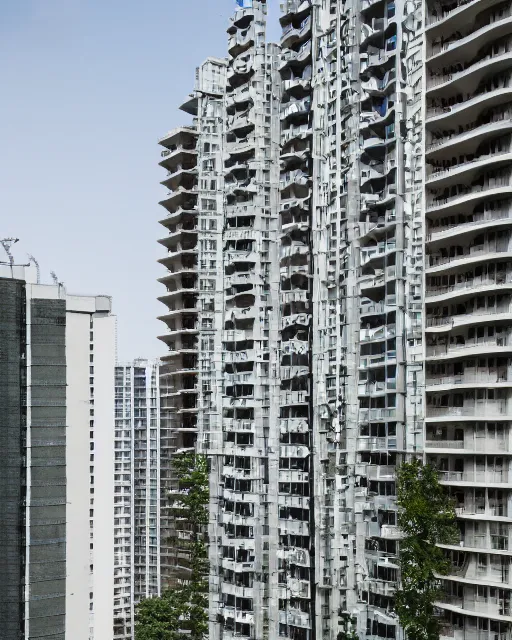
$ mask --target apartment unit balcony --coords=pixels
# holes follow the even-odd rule
[[[429,422],[436,421],[440,422],[447,421],[464,420],[469,417],[482,420],[483,419],[494,420],[492,419],[505,420],[508,414],[507,401],[507,396],[502,396],[506,391],[497,391],[496,394],[504,397],[494,400],[480,400],[480,396],[490,395],[490,391],[486,394],[484,390],[477,390],[476,393],[468,391],[462,392],[456,396],[454,394],[443,397],[446,404],[436,405],[432,402],[433,396],[432,394],[427,401],[426,412],[426,420]],[[478,400],[474,399],[476,394]],[[461,406],[456,406],[461,402]]]
[[[297,125],[302,120],[309,115],[311,108],[311,98],[308,96],[297,100],[291,100],[281,106],[281,110],[280,117],[284,128],[286,128],[286,123]]]
[[[361,266],[368,264],[371,261],[376,260],[396,251],[396,243],[394,238],[392,238],[372,245],[361,247],[360,252],[360,256]]]
[[[235,134],[239,137],[245,138],[255,127],[254,116],[250,114],[253,110],[249,107],[242,111],[236,113],[232,116],[228,118],[226,125],[226,132]]]
[[[226,105],[228,113],[232,112],[233,107],[238,106],[254,104],[255,94],[254,90],[250,87],[249,83],[232,89],[226,96]]]
[[[178,162],[168,170],[166,178],[160,183],[164,186],[173,191],[178,189],[181,187],[191,189],[195,183],[198,171],[195,161],[183,161],[178,163]]]
[[[477,13],[474,20],[457,24],[457,32],[442,40],[436,34],[432,37],[429,48],[427,62],[431,64],[449,64],[461,59],[472,60],[483,47],[493,41],[497,40],[511,32],[510,23],[511,10],[509,3],[497,2],[490,5],[481,6],[476,5]]]
[[[391,338],[395,337],[396,333],[396,324],[387,324],[374,327],[361,329],[360,332],[360,342],[379,342]]]
[[[487,358],[478,358],[478,367],[474,367],[474,361],[458,361],[435,364],[427,367],[426,378],[426,385],[427,391],[446,390],[456,387],[463,388],[489,388],[510,387],[512,383],[512,372],[509,372],[511,360],[507,357],[497,359],[492,355]]]
[[[500,146],[499,141],[494,144],[483,143],[484,149],[479,152],[478,148],[474,154],[462,155],[457,159],[456,163],[449,166],[448,160],[444,163],[439,162],[435,165],[431,165],[431,171],[427,177],[426,181],[428,185],[437,188],[442,186],[446,187],[450,185],[459,183],[463,179],[469,181],[473,179],[482,169],[490,166],[494,166],[498,169],[511,163],[512,159],[510,140],[505,140]],[[500,150],[496,150],[499,146]]]
[[[451,485],[462,484],[489,486],[495,486],[507,488],[512,488],[512,477],[508,470],[493,470],[492,468],[487,470],[477,470],[471,469],[467,471],[439,471],[439,480],[441,484]]]
[[[161,153],[160,165],[172,172],[178,164],[196,163],[197,151],[196,146],[198,133],[194,128],[183,127],[172,130],[158,142],[166,148]]]
[[[361,397],[370,397],[382,396],[390,392],[395,393],[397,389],[396,379],[390,377],[388,380],[376,381],[361,383],[358,386],[358,395]]]
[[[484,110],[502,106],[510,102],[511,95],[511,75],[508,69],[485,75],[473,92],[458,93],[456,89],[448,96],[433,96],[428,100],[429,104],[426,114],[426,124],[429,130],[434,127],[442,126],[448,130],[455,128],[463,128],[477,119]]]
[[[451,243],[446,247],[441,247],[434,253],[429,255],[429,265],[427,268],[427,273],[433,273],[441,271],[452,270],[460,265],[469,265],[476,262],[482,261],[486,261],[493,258],[502,261],[508,256],[512,257],[512,234],[507,230],[495,232],[491,231],[477,234],[475,230],[474,239],[470,239],[463,245]]]
[[[479,617],[488,618],[499,621],[512,622],[512,618],[510,615],[510,596],[501,598],[495,597],[478,597],[474,595],[463,596],[445,595],[443,593],[442,600],[435,603],[435,606],[441,609],[445,609],[462,614],[470,612],[474,615],[479,615]]]
[[[485,430],[476,430],[471,426],[462,428],[451,428],[449,432],[445,429],[440,431],[440,435],[437,435],[437,430],[428,430],[425,445],[425,451],[433,453],[442,453],[459,454],[464,453],[473,455],[482,453],[502,455],[512,455],[512,452],[509,447],[509,437],[504,435],[504,433],[497,438],[494,430],[490,435],[486,435]]]
[[[311,90],[312,66],[308,65],[296,73],[291,68],[287,70],[286,77],[283,73],[282,87],[283,95],[286,97],[292,97],[296,99],[300,99]]]
[[[234,33],[229,33],[228,44],[228,51],[229,55],[235,58],[254,46],[256,33],[255,30],[252,20],[248,27],[237,29],[235,28]],[[232,26],[229,30],[233,31]]]
[[[427,211],[432,212],[441,212],[445,214],[458,212],[462,204],[466,209],[477,205],[485,199],[500,196],[502,197],[512,193],[512,172],[506,168],[500,170],[484,172],[468,184],[460,183],[444,189],[439,194],[430,194],[427,198]]]
[[[427,308],[426,328],[429,333],[438,333],[450,331],[451,329],[481,323],[488,322],[492,319],[498,322],[509,321],[512,313],[512,306],[510,296],[504,295],[502,300],[497,300],[495,296],[478,296],[464,301],[460,304],[455,304],[447,306]]]
[[[448,98],[457,93],[462,86],[465,92],[470,94],[476,91],[482,81],[491,74],[495,75],[510,68],[512,53],[508,52],[509,43],[507,37],[494,41],[482,52],[465,68],[459,62],[448,67],[449,72],[440,72],[430,71],[430,76],[427,80],[427,95],[432,99],[440,97]]]
[[[187,210],[192,211],[196,209],[197,201],[197,186],[194,182],[187,186],[186,188],[180,185],[176,191],[169,191],[166,197],[158,203],[172,214],[176,214],[179,210]]]
[[[437,340],[427,346],[426,354],[427,360],[436,359],[448,359],[473,356],[490,353],[495,354],[504,354],[509,353],[512,349],[506,333],[502,331],[503,327],[499,326],[489,326],[485,327],[478,327],[477,333],[474,328],[470,328],[467,333],[461,333],[456,336],[445,337],[437,336]]]
[[[168,226],[168,235],[157,241],[162,245],[167,248],[169,253],[177,253],[182,249],[195,248],[197,243],[197,223],[193,218],[177,224]]]
[[[280,44],[282,49],[293,48],[297,49],[298,46],[311,37],[311,17],[308,13],[304,18],[300,13],[298,16],[294,16],[292,20],[283,27]]]
[[[464,215],[463,214],[430,220],[426,242],[431,245],[436,246],[445,242],[456,236],[460,236],[470,234],[474,232],[479,232],[483,229],[496,228],[506,228],[512,225],[512,207],[506,202],[503,206],[497,205],[495,208],[478,211]]]

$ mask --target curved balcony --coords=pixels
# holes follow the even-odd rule
[[[395,238],[372,245],[360,247],[360,261],[361,267],[377,259],[381,259],[390,254],[396,251],[396,243]]]
[[[227,72],[227,79],[229,84],[237,87],[241,86],[248,81],[250,76],[253,74],[254,64],[254,59],[252,50],[248,50],[232,61]]]
[[[512,286],[512,263],[508,261],[497,263],[491,262],[478,265],[472,270],[465,270],[442,276],[435,276],[427,278],[426,295],[428,303],[436,303],[446,300],[457,299],[458,303],[465,299],[473,298],[480,293],[488,293],[506,291]]]
[[[311,11],[312,0],[286,0],[282,7],[282,13],[280,19],[280,23],[283,28],[287,27],[287,25],[293,22],[302,21]]]
[[[235,15],[229,18],[230,26],[227,31],[229,33],[234,33],[238,29],[246,29],[254,20],[254,12],[253,8],[237,8]]]
[[[446,158],[449,154],[468,155],[474,152],[482,142],[494,139],[499,135],[510,134],[512,127],[512,110],[508,105],[493,109],[482,118],[468,124],[460,132],[459,128],[450,130],[443,130],[442,134],[436,138],[431,134],[433,141],[426,148],[426,157],[429,162],[441,161]]]
[[[457,0],[454,2],[450,2],[446,10],[442,9],[439,11],[431,11],[426,20],[426,29],[427,37],[431,39],[446,34],[447,36],[451,35],[454,31],[468,29],[473,25],[478,14],[482,11],[483,6],[481,0]],[[503,0],[486,0],[484,7],[489,8],[500,3]]]
[[[282,130],[281,135],[281,140],[283,155],[285,155],[285,149],[287,144],[293,141],[298,140],[304,140],[312,136],[312,129],[310,123],[306,123],[299,125],[294,125],[288,126]]]
[[[457,38],[452,36],[446,39],[434,38],[430,45],[430,50],[427,60],[427,65],[436,64],[445,66],[463,59],[472,60],[484,46],[503,37],[511,32],[511,22],[510,18],[512,14],[511,7],[503,9],[497,9],[489,14],[485,8],[469,27],[466,33]],[[459,24],[457,31],[461,32]]]
[[[283,29],[280,42],[281,49],[291,48],[311,37],[311,15],[306,15],[300,22],[299,24],[293,21],[286,25]]]
[[[226,149],[231,161],[231,165],[247,162],[254,158],[256,146],[256,139],[253,135],[249,135],[243,138],[239,138],[232,141],[228,141],[226,145]],[[226,162],[226,169],[230,168]]]
[[[169,131],[169,132],[159,139],[158,143],[163,146],[172,153],[181,148],[191,149],[195,149],[198,133],[195,127],[189,127],[186,126],[182,127],[177,127]]]
[[[386,95],[387,93],[391,93],[394,88],[396,80],[396,73],[394,68],[385,72],[382,78],[374,77],[369,78],[367,81],[362,81],[361,86],[362,92],[361,97],[361,101],[367,100],[368,96],[377,96],[381,97]]]
[[[465,235],[475,232],[480,233],[482,230],[492,228],[506,228],[512,224],[512,206],[506,202],[504,206],[498,206],[495,208],[457,216],[429,221],[429,226],[426,239],[426,243],[432,247],[434,247],[450,241],[453,237]]]
[[[197,318],[194,316],[188,316],[191,320],[187,322],[187,315],[184,313],[181,317],[181,322],[179,322],[180,318],[177,318],[172,325],[172,328],[168,326],[168,332],[158,337],[158,339],[170,346],[172,346],[169,343],[175,342],[178,337],[185,335],[196,336],[199,332],[199,326],[197,322]]]
[[[302,197],[307,197],[311,181],[311,177],[308,172],[306,172],[301,169],[289,171],[281,174],[279,185],[283,199],[286,200],[295,197],[301,198]],[[293,189],[293,194],[288,193],[289,189]],[[297,193],[303,191],[303,196]]]
[[[510,68],[512,57],[512,52],[500,52],[496,54],[492,53],[463,70],[447,74],[434,75],[433,72],[427,82],[427,94],[428,98],[433,99],[441,97],[450,97],[456,94],[462,90],[470,94],[475,92],[480,84],[487,74],[491,73],[495,75]]]
[[[169,234],[163,238],[159,239],[158,242],[172,251],[172,247],[181,240],[185,243],[183,244],[192,243],[197,234],[197,224],[195,216],[194,217],[190,216],[189,218],[178,224],[169,224],[167,227]]]
[[[197,181],[197,167],[194,161],[189,163],[177,164],[172,170],[168,171],[167,177],[160,183],[172,191],[179,189],[181,187],[187,189],[193,189]]]
[[[226,105],[228,113],[229,114],[233,107],[239,106],[243,104],[249,105],[254,104],[254,97],[255,93],[253,88],[249,84],[245,84],[233,89],[233,87],[226,95]]]
[[[197,195],[196,184],[190,189],[180,187],[175,191],[168,192],[167,197],[158,203],[169,211],[169,212],[174,213],[178,211],[179,208],[184,209],[195,208],[197,201]]]
[[[311,64],[312,50],[312,45],[311,40],[308,40],[301,44],[296,50],[292,49],[287,49],[283,51],[280,57],[280,63],[279,70],[281,73],[286,69],[290,68],[296,70],[298,74],[308,65]]]
[[[493,198],[496,199],[500,196],[512,194],[512,171],[503,168],[502,170],[493,172],[487,172],[473,181],[469,184],[460,183],[444,189],[442,194],[436,195],[430,194],[427,198],[427,212],[436,212],[451,213],[463,207],[466,211],[468,207],[477,205],[484,200]]]
[[[228,117],[226,125],[226,131],[229,133],[237,133],[239,137],[245,138],[255,127],[253,119],[251,116],[252,109],[249,108],[244,111],[239,113],[238,112],[232,117]]]
[[[197,294],[197,280],[194,278],[188,281],[169,283],[167,287],[167,292],[158,297],[158,301],[168,304],[172,302],[179,303],[189,294]]]
[[[299,99],[303,98],[307,94],[311,91],[312,66],[309,66],[304,69],[302,73],[295,75],[291,70],[290,75],[291,77],[282,80],[281,85],[283,94]]]
[[[486,263],[493,260],[501,262],[507,261],[512,255],[512,234],[507,234],[503,237],[497,240],[491,240],[491,234],[495,232],[487,232],[487,234],[482,233],[475,236],[473,244],[463,245],[448,244],[448,248],[441,248],[438,254],[429,254],[429,264],[426,269],[426,273],[430,274],[442,272],[456,272],[459,266],[466,267],[476,263]],[[488,239],[482,241],[482,237]]]
[[[287,103],[281,104],[281,110],[280,117],[282,121],[285,120],[298,118],[303,117],[308,115],[311,109],[311,97],[308,96],[300,100],[293,100]]]
[[[508,75],[504,78],[491,78],[475,92],[461,101],[452,103],[438,99],[436,104],[429,106],[426,113],[426,124],[428,128],[435,126],[442,126],[448,129],[456,129],[476,120],[484,110],[502,106],[510,102],[512,98],[512,87]]]
[[[235,58],[249,49],[255,44],[255,30],[253,24],[243,29],[238,30],[233,34],[229,34],[228,43],[228,54],[233,58]]]
[[[493,336],[477,338],[475,337],[470,338],[466,335],[451,336],[456,340],[448,343],[446,338],[439,344],[428,345],[426,349],[426,361],[435,361],[451,360],[463,358],[471,358],[476,356],[489,354],[498,355],[506,355],[511,353],[512,347],[505,332],[501,332],[501,327],[495,327],[491,326],[493,333],[496,332]]]
[[[375,17],[368,22],[362,22],[360,26],[361,30],[360,48],[364,48],[371,43],[378,47],[381,43],[384,36],[389,27],[396,24],[396,20],[394,18],[388,19],[384,17]]]
[[[455,164],[448,168],[438,167],[432,167],[432,170],[426,179],[426,183],[429,187],[438,188],[459,184],[462,179],[464,182],[472,181],[483,169],[491,166],[497,170],[504,166],[508,166],[512,161],[512,154],[510,142],[501,153],[491,150],[487,153],[478,156],[473,159],[463,158],[462,162]]]
[[[169,300],[165,301],[168,307],[168,309],[165,314],[159,317],[159,319],[165,322],[176,322],[176,318],[181,315],[185,315],[190,316],[198,313],[197,304],[197,296],[195,292],[194,294],[183,294],[182,298],[177,300]]]

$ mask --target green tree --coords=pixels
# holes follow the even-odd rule
[[[439,483],[438,473],[434,466],[428,464],[424,465],[420,460],[415,459],[410,462],[403,463],[397,470],[397,484],[398,524],[403,536],[399,546],[399,564],[401,576],[401,583],[396,595],[396,610],[401,624],[410,640],[439,640],[439,622],[434,605],[441,592],[438,576],[448,574],[452,565],[438,544],[452,544],[457,542],[459,538],[453,502]]]
[[[138,640],[185,640],[189,637],[183,633],[189,615],[188,594],[185,589],[171,591],[167,591],[160,597],[143,600],[137,608],[135,628],[135,635]]]
[[[339,614],[342,621],[340,624],[344,629],[337,634],[337,640],[359,640],[358,636],[355,630],[357,622],[356,618],[352,618],[348,612],[343,612]]]
[[[161,597],[144,600],[137,608],[135,631],[136,640],[204,640],[208,631],[208,560],[207,537],[209,491],[207,461],[205,457],[191,453],[174,456],[173,465],[179,484],[179,492],[175,497],[173,503],[177,514],[186,521],[190,536],[188,540],[172,539],[168,542],[189,553],[190,575],[186,585],[174,589],[165,593]]]

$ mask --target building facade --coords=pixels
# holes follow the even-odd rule
[[[160,495],[159,480],[160,458],[159,425],[159,363],[140,359],[129,363],[118,363],[115,369],[115,433],[114,480],[114,639],[131,640],[135,637],[134,620],[135,608],[140,600],[160,595],[160,573],[159,568],[160,546],[159,526],[160,520]]]
[[[209,334],[211,405],[197,394],[197,418],[187,430],[169,425],[170,438],[209,457],[210,469],[210,638],[337,640],[348,612],[360,637],[404,638],[392,605],[399,578],[395,466],[415,455],[435,464],[456,506],[460,545],[445,545],[454,570],[442,580],[443,596],[439,603],[443,637],[473,640],[512,638],[509,505],[512,488],[510,469],[509,347],[510,157],[509,79],[512,63],[508,47],[512,31],[509,3],[481,0],[438,2],[414,0],[284,0],[279,47],[265,41],[266,1],[240,0],[229,26],[225,81],[215,96],[219,130],[216,187],[216,278],[210,278],[214,314]],[[198,94],[184,106],[195,118],[192,129],[180,129],[181,151],[167,139],[164,166],[180,153],[192,160],[187,176],[169,178],[169,202],[190,201],[193,216],[200,216],[210,186],[201,176],[208,134],[201,125],[207,95]],[[186,305],[177,298],[168,318],[191,314],[202,327],[201,283],[192,279]],[[184,230],[161,241],[170,251],[161,263],[172,267],[176,242],[184,253],[189,236]],[[172,332],[162,338],[172,346],[168,362],[189,358],[188,344],[175,342]],[[192,377],[202,391],[200,359],[171,376]],[[207,227],[196,226],[193,243],[198,252],[208,242]],[[173,205],[164,226],[185,213]],[[202,354],[206,343],[190,340]]]
[[[0,415],[4,460],[2,467],[2,552],[0,560],[5,578],[0,599],[3,638],[7,640],[45,638],[54,640],[112,638],[111,608],[104,600],[113,590],[113,370],[115,359],[115,318],[111,313],[111,299],[105,296],[90,297],[68,295],[62,285],[40,285],[35,268],[0,265],[1,329],[0,359],[2,371]]]

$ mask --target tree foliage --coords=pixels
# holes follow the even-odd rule
[[[439,622],[434,606],[440,595],[439,575],[446,575],[450,570],[451,564],[438,544],[452,544],[458,542],[458,530],[455,523],[455,512],[453,502],[439,483],[437,470],[430,464],[424,465],[417,459],[404,463],[397,469],[397,482],[398,524],[403,536],[400,542],[399,553],[399,563],[401,575],[401,583],[396,595],[396,610],[401,624],[410,640],[439,640]]]
[[[354,617],[353,619],[348,612],[343,612],[339,614],[342,621],[338,624],[343,627],[342,631],[338,632],[336,640],[360,640],[355,630],[357,625],[357,621]]]
[[[173,508],[186,523],[190,535],[188,540],[173,539],[168,542],[189,553],[190,574],[187,584],[164,593],[158,598],[153,598],[142,601],[137,609],[135,631],[136,640],[204,640],[208,631],[208,557],[207,542],[208,504],[209,498],[207,461],[205,457],[191,453],[177,455],[173,460],[173,466],[179,481],[179,493],[174,497]]]

